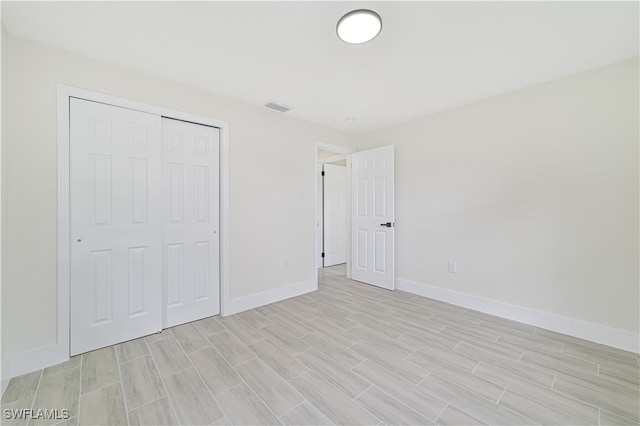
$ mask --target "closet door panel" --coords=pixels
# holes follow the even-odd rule
[[[162,118],[164,198],[164,213],[163,226],[164,238],[163,255],[164,259],[163,278],[165,315],[164,328],[215,315],[220,314],[219,265],[219,129],[172,119]]]
[[[162,328],[162,289],[161,284],[162,236],[161,121],[159,116],[80,99],[71,98],[70,103],[70,145],[71,301],[71,356],[156,332]]]

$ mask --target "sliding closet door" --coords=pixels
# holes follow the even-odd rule
[[[78,99],[70,99],[70,197],[71,227],[71,356],[160,331],[162,323],[161,251],[162,231],[160,116]]]
[[[218,314],[220,310],[219,261],[219,129],[212,127],[171,119],[162,118],[162,127],[164,202],[163,229],[164,239],[163,248],[164,328]]]

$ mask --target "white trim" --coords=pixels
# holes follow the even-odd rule
[[[226,315],[230,315],[280,301],[315,291],[318,289],[317,282],[317,278],[270,290],[234,299],[230,299],[227,305],[227,311]]]
[[[318,142],[317,144],[316,142],[316,157],[317,155],[317,150],[320,149],[327,151],[335,152],[337,154],[350,154],[354,151],[351,148],[337,145],[333,145],[325,143]]]
[[[226,122],[220,127],[220,194],[219,192],[220,199],[219,216],[221,233],[220,238],[220,276],[221,284],[220,289],[221,311],[221,315],[226,315],[227,306],[229,302],[230,270],[230,241],[229,237],[230,223],[230,211],[229,158],[229,126]]]
[[[58,84],[57,88],[58,104],[58,332],[56,345],[42,349],[45,354],[50,352],[57,354],[49,356],[30,355],[33,351],[12,355],[12,359],[21,359],[25,356],[28,361],[20,361],[19,374],[27,373],[21,366],[28,366],[32,371],[69,359],[70,326],[69,322],[70,272],[70,250],[69,173],[69,97],[75,97],[181,120],[212,126],[220,129],[220,269],[221,291],[220,298],[222,314],[226,314],[229,294],[229,126],[227,122],[197,115],[146,104],[126,99],[64,85]],[[11,370],[11,377],[15,376],[15,371]],[[50,360],[56,360],[50,365]],[[39,354],[40,349],[34,350]]]
[[[66,86],[58,85],[57,89],[58,95],[58,176],[58,228],[57,232],[58,242],[57,258],[58,274],[57,280],[58,306],[58,320],[57,345],[60,351],[67,348],[67,358],[69,357],[70,329],[70,203],[69,192],[70,188],[69,173],[70,149],[69,137],[70,133],[69,123],[70,115],[70,107],[69,98],[72,92]]]
[[[449,303],[474,310],[572,336],[635,353],[640,353],[640,338],[638,334],[627,331],[585,321],[577,319],[498,301],[408,280],[396,278],[396,289]]]
[[[338,155],[335,155],[335,156],[319,158],[318,161],[323,164],[342,160],[346,160],[347,156],[346,154],[342,154]]]

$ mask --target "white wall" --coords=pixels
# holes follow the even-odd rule
[[[8,207],[6,221],[6,280],[3,284],[3,310],[8,326],[2,335],[4,354],[9,356],[56,343],[57,294],[56,273],[57,175],[56,84],[59,83],[226,121],[230,124],[230,296],[234,299],[314,280],[316,271],[314,265],[314,191],[315,143],[319,142],[347,146],[352,141],[346,134],[262,108],[244,104],[199,90],[112,66],[81,56],[9,36],[8,41],[8,139],[2,142],[10,158],[4,182]],[[284,258],[289,259],[290,270],[283,269]]]
[[[639,328],[639,255],[638,78],[639,66],[636,58],[402,124],[358,137],[358,149],[389,144],[396,144],[396,184],[397,274],[398,278],[612,328],[637,335]],[[458,274],[447,273],[448,260],[457,261]]]

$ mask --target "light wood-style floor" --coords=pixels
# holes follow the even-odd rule
[[[291,424],[300,425],[323,424],[511,424],[639,424],[639,356],[630,353],[398,291],[390,292],[345,279],[344,265],[320,270],[320,291],[228,317],[214,317],[166,330],[158,334],[78,356],[65,363],[15,378],[10,382],[2,400],[3,424],[12,424],[5,419],[5,408],[68,409],[71,418],[62,424]],[[56,423],[39,420],[34,424]]]

